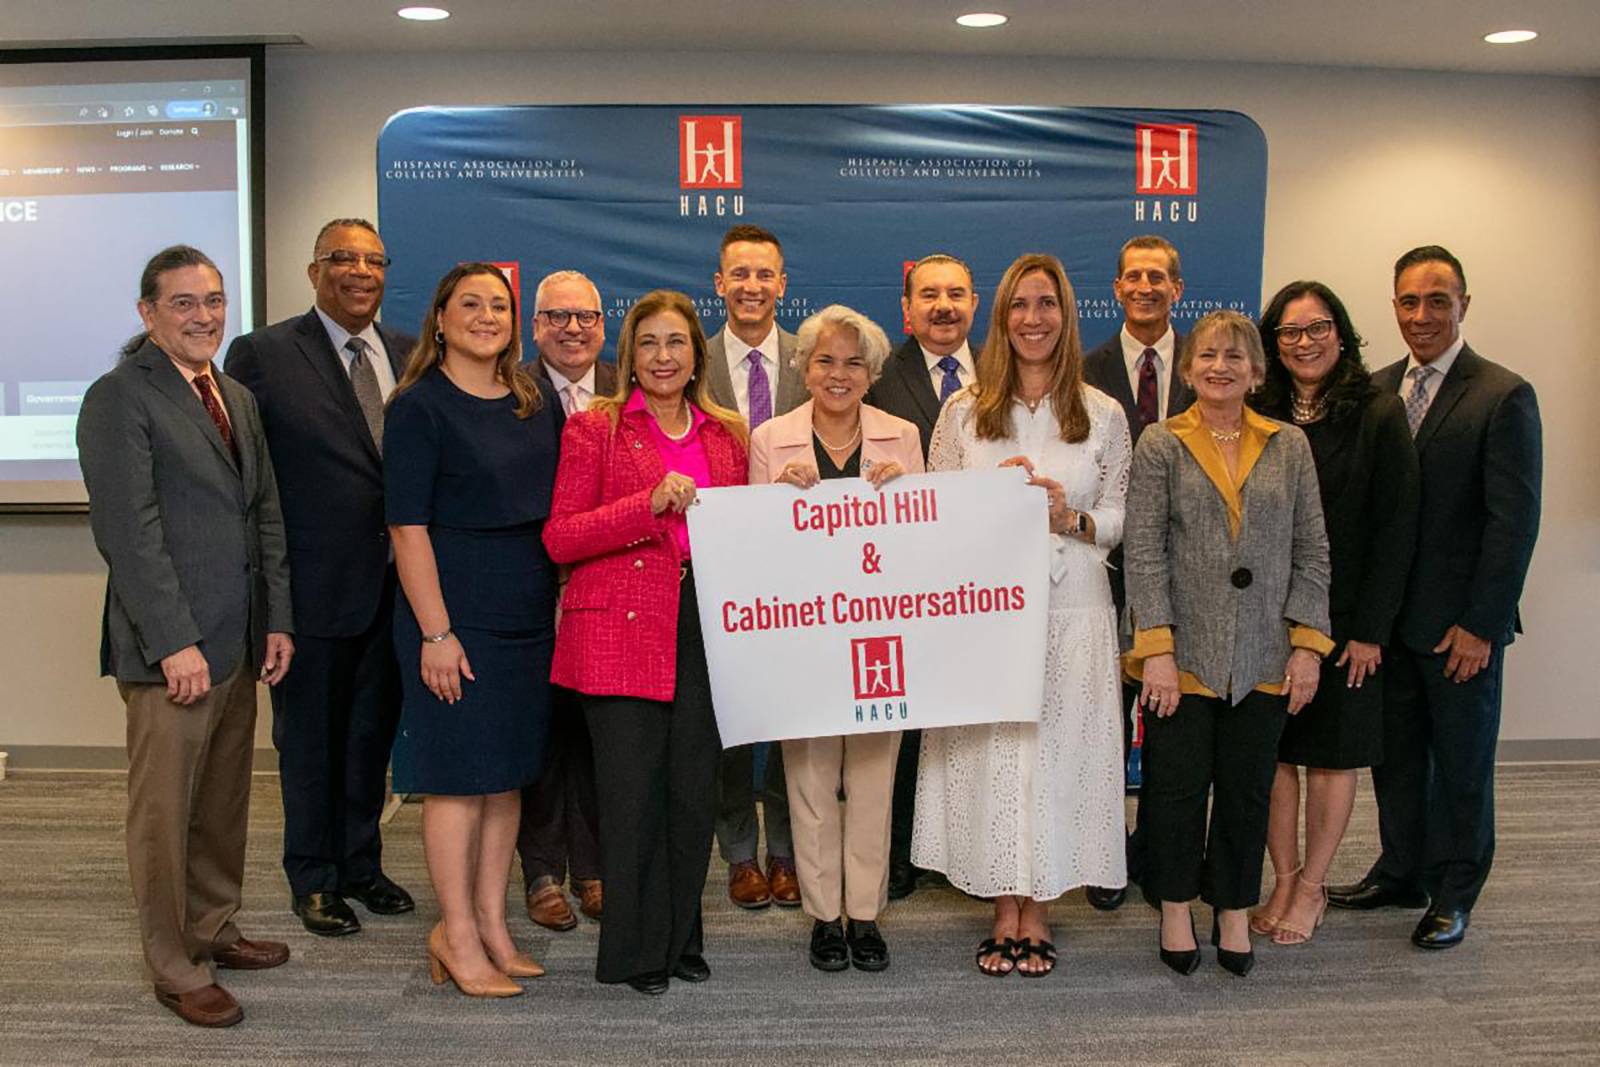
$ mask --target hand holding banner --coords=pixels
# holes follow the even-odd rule
[[[1026,484],[1024,471],[1009,469],[902,476],[876,489],[862,479],[827,480],[806,491],[780,484],[703,490],[688,515],[695,578],[717,718],[724,747],[758,741],[1004,721],[1037,721],[1043,689],[1050,552],[1044,492]]]

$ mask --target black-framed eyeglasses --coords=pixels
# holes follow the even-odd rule
[[[546,317],[553,328],[564,329],[575,318],[579,326],[585,329],[593,328],[601,319],[601,311],[586,309],[541,309],[535,314]]]
[[[362,262],[371,270],[384,270],[393,263],[392,258],[383,253],[368,252],[364,253],[343,249],[336,249],[317,255],[314,259],[319,262],[327,262],[333,265],[348,268]]]
[[[1334,323],[1332,319],[1323,318],[1304,325],[1285,325],[1277,327],[1276,334],[1278,341],[1283,344],[1293,345],[1299,343],[1303,337],[1308,337],[1314,341],[1326,340],[1334,332]]]

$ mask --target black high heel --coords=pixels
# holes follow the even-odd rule
[[[1170,950],[1161,945],[1160,939],[1161,927],[1158,927],[1158,950],[1160,959],[1164,964],[1177,973],[1184,976],[1192,975],[1199,967],[1201,954],[1196,936],[1196,947],[1189,950]],[[1191,932],[1193,937],[1194,931],[1193,917],[1191,913]]]
[[[1255,960],[1253,948],[1243,952],[1234,951],[1222,948],[1220,944],[1220,921],[1214,910],[1211,942],[1217,951],[1218,963],[1222,968],[1239,977],[1246,977],[1253,967]]]

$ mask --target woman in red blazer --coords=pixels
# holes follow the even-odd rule
[[[682,293],[660,290],[645,295],[628,311],[618,340],[618,391],[568,418],[544,542],[553,561],[574,565],[562,603],[551,681],[581,693],[595,751],[606,910],[595,973],[599,982],[627,982],[640,993],[662,993],[670,976],[695,983],[710,977],[703,954],[700,906],[714,826],[716,763],[721,752],[690,565],[691,554],[685,515],[699,487],[745,484],[747,431],[740,415],[716,404],[709,395],[705,340],[694,305]]]

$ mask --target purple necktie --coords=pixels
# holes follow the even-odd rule
[[[1138,391],[1136,401],[1136,406],[1141,423],[1147,426],[1159,421],[1158,379],[1155,365],[1158,355],[1154,349],[1148,347],[1143,350],[1139,366]]]
[[[752,350],[746,357],[750,367],[748,380],[749,394],[749,427],[753,431],[772,416],[772,401],[770,383],[762,361],[763,357],[759,350]]]
[[[960,366],[959,361],[952,356],[946,355],[938,360],[935,365],[944,372],[939,391],[939,398],[941,405],[954,393],[961,388],[961,384],[958,372]]]

